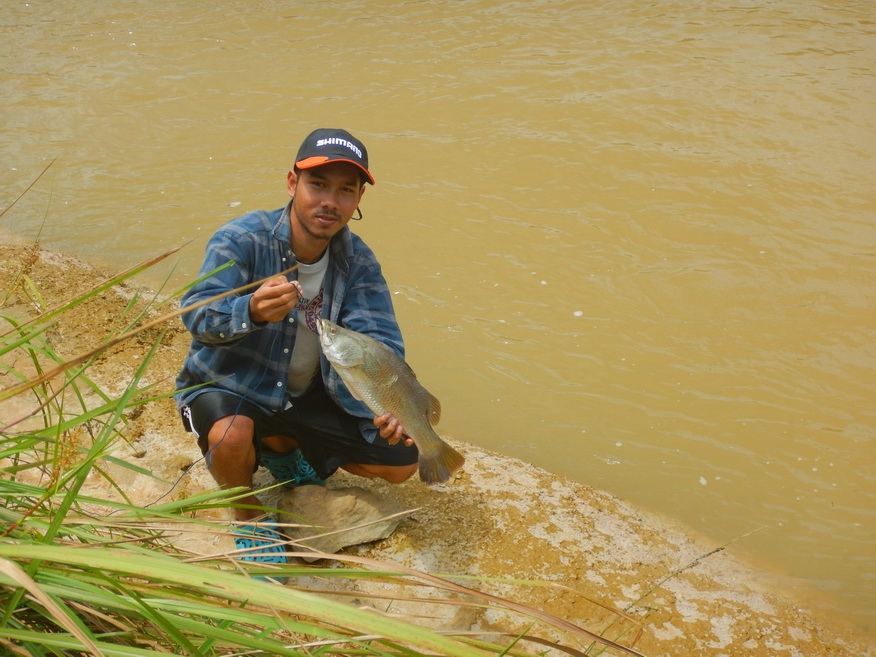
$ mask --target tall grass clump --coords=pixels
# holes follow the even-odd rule
[[[90,350],[71,358],[58,354],[55,326],[68,315],[147,267],[167,257],[168,253],[116,275],[50,309],[24,270],[12,277],[0,299],[16,299],[20,291],[32,303],[0,306],[0,532],[0,653],[15,655],[376,655],[398,657],[441,655],[464,657],[541,654],[546,650],[582,655],[585,644],[595,639],[610,654],[639,654],[548,614],[425,573],[348,557],[346,567],[328,569],[301,565],[271,566],[242,563],[225,554],[196,557],[174,544],[172,528],[197,526],[200,532],[227,533],[225,525],[199,517],[198,512],[232,507],[242,490],[215,490],[145,506],[130,498],[112,474],[122,468],[150,477],[150,471],[119,456],[118,442],[126,439],[126,422],[133,409],[171,395],[170,383],[146,384],[148,368],[178,310],[147,320],[149,304],[138,298],[130,303],[119,302],[117,329]],[[339,601],[340,597],[303,590],[296,583],[312,577],[374,578],[396,585],[401,599],[413,600],[412,587],[431,587],[439,604],[494,607],[518,614],[527,630],[466,635],[428,628]],[[122,341],[151,332],[153,339],[146,355],[109,393],[93,374],[99,358]],[[549,630],[569,637],[564,645],[541,637]]]

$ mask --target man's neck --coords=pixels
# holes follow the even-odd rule
[[[318,262],[326,252],[327,246],[326,246],[320,251],[312,249],[301,252],[297,251],[293,242],[291,246],[292,251],[297,261],[306,264],[312,264]]]
[[[311,236],[303,230],[298,231],[293,223],[290,238],[290,247],[297,261],[306,264],[311,264],[317,262],[323,255],[329,247],[330,240],[316,239]]]
[[[290,207],[290,247],[297,261],[306,264],[311,264],[317,262],[327,250],[330,244],[330,240],[316,238],[310,234],[294,221],[291,215],[292,211]]]

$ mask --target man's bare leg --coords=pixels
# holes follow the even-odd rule
[[[224,417],[215,422],[208,435],[208,443],[210,450],[209,469],[217,483],[224,488],[245,487],[252,489],[252,476],[256,460],[256,452],[253,442],[254,424],[251,418],[241,415]],[[262,444],[276,453],[289,453],[297,447],[296,441],[284,436],[272,436],[262,439]],[[235,520],[246,521],[264,514],[258,508],[234,508]],[[260,506],[260,500],[253,494],[240,500],[241,504]]]
[[[298,447],[297,442],[293,439],[287,436],[276,435],[274,436],[265,437],[261,439],[261,445],[268,448],[271,451],[278,454],[286,454],[291,452]]]
[[[214,423],[208,435],[209,452],[208,467],[214,479],[223,488],[243,487],[252,488],[252,475],[256,459],[256,454],[253,442],[254,423],[250,417],[237,415],[222,417]],[[250,520],[263,514],[258,508],[235,508],[233,512],[236,520],[243,521]],[[240,503],[250,506],[260,506],[259,499],[252,494],[240,500]]]
[[[402,483],[411,477],[417,470],[417,464],[396,466],[386,465],[364,464],[346,464],[341,467],[350,473],[367,478],[380,478],[395,484]]]

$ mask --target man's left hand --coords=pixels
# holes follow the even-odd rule
[[[411,446],[415,443],[410,437],[405,434],[404,429],[399,420],[389,413],[387,413],[374,418],[373,423],[378,429],[379,435],[391,445],[395,445],[403,438],[405,446]]]

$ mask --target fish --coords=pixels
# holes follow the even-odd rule
[[[464,462],[464,457],[444,441],[432,427],[440,421],[441,407],[439,400],[421,385],[410,366],[391,348],[369,336],[343,327],[325,318],[319,318],[317,326],[322,352],[354,397],[362,402],[377,416],[389,413],[396,417],[404,428],[405,434],[413,440],[419,450],[418,467],[420,480],[428,484],[445,482]]]

